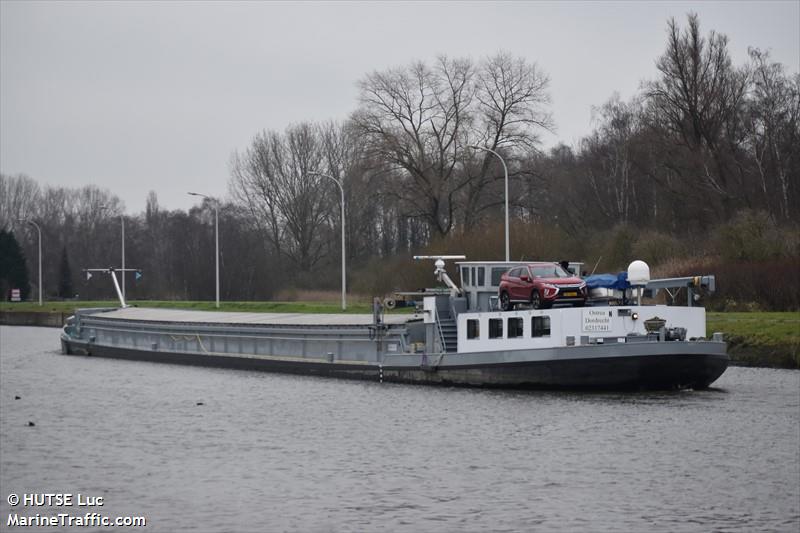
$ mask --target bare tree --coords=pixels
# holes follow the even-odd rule
[[[778,202],[777,215],[784,219],[797,219],[798,176],[800,172],[800,74],[787,75],[782,64],[771,62],[768,53],[757,49],[749,49],[753,65],[753,85],[745,116],[747,124],[747,138],[745,146],[756,168],[765,204],[770,208],[774,198]]]
[[[242,154],[233,154],[231,193],[236,200],[247,207],[273,246],[277,254],[287,257],[294,267],[302,271],[309,271],[324,257],[328,244],[323,231],[332,220],[331,211],[335,199],[323,194],[322,178],[312,173],[323,167],[323,142],[320,128],[311,124],[302,124],[288,128],[284,134],[271,131],[260,134],[254,138],[250,147]]]
[[[523,58],[516,58],[504,51],[494,56],[486,58],[479,67],[476,83],[476,97],[480,104],[478,110],[481,132],[478,141],[490,148],[495,149],[509,147],[516,149],[522,147],[535,148],[539,141],[539,130],[551,130],[553,126],[552,118],[549,110],[550,98],[548,90],[549,77],[539,69],[535,63],[530,63]]]
[[[38,211],[38,203],[41,196],[41,190],[37,182],[29,177],[22,174],[14,176],[0,175],[0,229],[9,229],[14,226],[17,220],[35,215]]]
[[[639,120],[640,114],[637,101],[626,103],[621,101],[619,95],[615,93],[604,105],[593,110],[594,118],[598,125],[593,135],[585,137],[581,142],[582,156],[586,164],[587,174],[587,181],[596,200],[597,207],[609,221],[627,223],[636,204],[636,179],[632,152],[640,127]]]
[[[698,165],[697,180],[706,192],[715,192],[720,198],[724,213],[730,215],[736,186],[729,171],[727,157],[730,153],[729,138],[725,135],[738,116],[747,89],[748,77],[746,70],[733,68],[727,49],[727,37],[711,31],[706,39],[701,35],[699,19],[696,14],[689,14],[688,27],[682,31],[674,19],[669,20],[667,49],[657,62],[660,78],[645,85],[645,93],[657,118],[658,124],[696,156]]]
[[[470,60],[439,57],[433,67],[419,61],[405,67],[369,74],[360,83],[360,108],[354,115],[354,123],[369,140],[371,157],[385,165],[387,178],[393,179],[384,186],[387,193],[394,195],[407,215],[425,221],[434,235],[445,236],[457,225],[469,227],[479,220],[483,211],[503,204],[496,193],[487,198],[485,192],[503,176],[502,167],[493,155],[466,150],[469,145],[478,144],[503,153],[511,159],[536,146],[540,129],[550,127],[551,119],[546,110],[548,79],[535,65],[501,52],[476,64]]]
[[[537,151],[540,130],[553,130],[553,121],[550,113],[549,78],[537,65],[522,58],[516,58],[504,51],[482,60],[476,78],[476,98],[479,104],[475,111],[475,138],[473,144],[479,144],[503,155],[509,168],[511,181],[524,178],[525,182],[512,196],[511,206],[528,206],[527,213],[530,217],[538,204],[537,191],[540,187],[538,174],[520,163],[524,159],[529,162],[537,159],[531,156]],[[491,191],[491,184],[497,184],[505,177],[502,166],[495,156],[488,152],[470,153],[471,159],[466,168],[469,175],[465,201],[465,226],[472,227],[487,209],[500,206],[503,202],[502,190]]]
[[[341,181],[345,195],[347,255],[351,257],[365,257],[375,253],[377,248],[379,226],[376,222],[385,199],[379,186],[376,173],[369,170],[366,156],[367,142],[351,122],[340,124],[333,122],[328,122],[321,127],[324,165],[317,170]],[[331,204],[338,207],[340,200],[340,192],[336,184],[329,180],[323,180],[322,185]],[[329,224],[333,228],[339,225],[340,211],[333,208],[334,217]]]
[[[474,73],[472,62],[464,59],[452,60],[441,56],[433,68],[419,61],[408,66],[369,74],[360,83],[360,108],[353,116],[354,125],[369,139],[371,155],[386,166],[386,176],[400,179],[386,184],[387,192],[401,201],[410,216],[422,218],[437,234],[447,235],[456,223],[456,197],[465,183],[457,171],[469,117],[468,109],[473,97],[472,81]]]

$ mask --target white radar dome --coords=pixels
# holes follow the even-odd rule
[[[629,264],[627,271],[628,277],[628,282],[632,285],[646,285],[650,280],[650,268],[644,261],[636,260]]]

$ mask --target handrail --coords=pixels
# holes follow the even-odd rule
[[[447,352],[447,347],[445,339],[441,325],[441,322],[438,311],[438,307],[435,307],[435,320],[439,337],[440,342],[441,352]]]

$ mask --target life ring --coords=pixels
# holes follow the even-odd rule
[[[392,298],[387,298],[384,300],[384,304],[385,308],[390,309],[395,309],[397,305],[396,299]]]

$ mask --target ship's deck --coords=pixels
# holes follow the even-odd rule
[[[324,314],[302,313],[264,313],[230,312],[129,307],[90,315],[105,318],[141,321],[175,323],[234,324],[259,325],[364,326],[373,324],[374,320],[372,314]],[[384,315],[383,322],[389,325],[400,325],[420,316],[408,314],[398,315]]]

